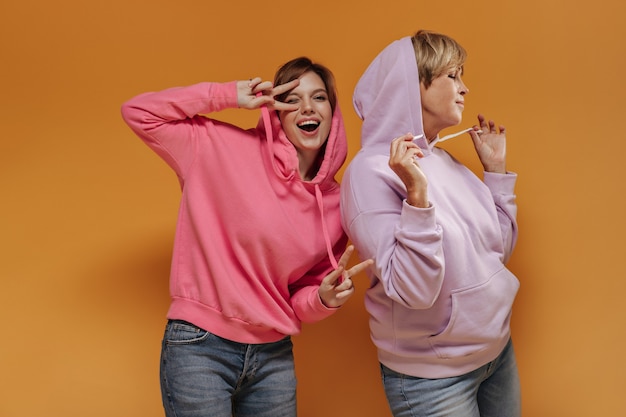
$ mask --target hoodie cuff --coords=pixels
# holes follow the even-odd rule
[[[484,172],[484,182],[490,190],[492,194],[513,194],[517,178],[517,174],[513,172],[508,172],[505,174],[494,173],[488,172]]]
[[[428,207],[424,208],[416,207],[409,204],[406,199],[404,199],[400,219],[401,228],[415,229],[420,231],[429,230],[436,227],[436,222],[435,209],[433,205],[430,201]]]

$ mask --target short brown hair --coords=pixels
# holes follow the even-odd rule
[[[281,66],[276,72],[274,80],[274,85],[281,85],[298,78],[308,72],[312,72],[316,74],[321,78],[325,85],[333,113],[336,106],[337,98],[336,85],[333,73],[326,67],[313,61],[307,57],[300,57],[289,61]],[[290,92],[286,92],[275,98],[282,102]]]
[[[420,80],[427,89],[434,79],[440,76],[450,68],[463,68],[467,55],[465,49],[453,39],[445,35],[425,30],[420,30],[415,33],[411,39],[415,52]]]

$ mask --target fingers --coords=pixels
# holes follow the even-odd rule
[[[275,87],[274,86],[273,94],[274,96],[279,95],[280,95],[293,89],[299,85],[300,81],[299,79],[295,79],[287,83],[279,85]]]
[[[256,77],[249,80],[247,84],[251,95],[250,102],[251,107],[257,108],[263,105],[269,106],[272,110],[285,111],[295,111],[300,107],[296,104],[292,104],[276,101],[275,97],[291,90],[299,85],[300,81],[296,79],[284,84],[274,87],[272,82],[268,81],[263,81],[260,77]]]
[[[287,83],[274,87],[271,92],[267,93],[273,97],[279,96],[290,91],[299,85],[300,81],[299,79],[295,79]],[[283,111],[295,111],[299,109],[299,104],[291,104],[275,100],[270,107],[274,110]]]
[[[283,110],[292,111],[297,109],[297,106],[277,102],[274,97],[277,93],[273,87],[273,83],[269,81],[263,81],[259,76],[245,81],[238,82],[238,105],[243,108],[250,109],[256,109],[265,105],[276,110]],[[285,88],[284,86],[289,87],[289,83],[283,86],[279,91]]]
[[[354,251],[354,245],[349,245],[342,255],[338,263],[338,268],[325,277],[324,282],[331,285],[337,285],[337,287],[341,286],[341,289],[347,289],[353,286],[351,279],[353,276],[363,271],[373,264],[373,260],[369,259],[361,262],[347,270],[346,267],[349,260]]]
[[[413,136],[410,132],[404,135],[395,139],[391,142],[390,149],[390,153],[393,158],[398,157],[402,159],[405,157],[423,157],[424,155],[422,151],[413,141]]]
[[[347,270],[343,270],[340,277],[335,281],[339,284],[338,289],[349,289],[354,287],[352,277],[362,272],[372,265],[374,262],[371,258],[361,262]],[[341,266],[344,267],[344,265]]]
[[[242,80],[237,82],[237,102],[240,108],[254,109],[273,102],[273,98],[262,94],[263,89],[271,86],[271,82],[263,82],[259,76],[248,80]]]
[[[497,126],[493,120],[487,120],[482,114],[478,114],[478,119],[480,128],[479,129],[483,132],[476,132],[479,134],[481,133],[504,134],[506,128],[502,125]]]
[[[260,96],[252,96],[249,100],[249,102],[248,107],[252,109],[254,108],[255,109],[260,107],[264,105],[270,106],[274,103],[274,99],[268,96],[262,95],[258,95]]]
[[[354,293],[355,289],[352,277],[362,271],[373,263],[371,259],[361,262],[347,270],[345,268],[350,256],[354,251],[353,245],[349,245],[344,252],[339,262],[338,267],[324,278],[319,288],[319,294],[324,304],[329,307],[338,307],[344,304]]]
[[[250,87],[251,93],[255,95],[258,93],[272,88],[273,86],[272,82],[268,81],[263,81],[259,76],[249,80],[248,86]]]
[[[406,134],[392,140],[392,145],[397,146],[404,143],[408,145],[409,144],[413,145],[413,146],[417,147],[417,146],[413,141],[414,136],[410,133],[406,133]]]
[[[363,261],[349,269],[343,272],[344,278],[347,273],[350,277],[360,272],[365,269],[373,263],[373,260],[369,259],[364,261]],[[344,252],[341,257],[338,263],[340,267],[345,268],[348,263],[350,258],[354,251],[354,245],[349,245]]]
[[[351,278],[343,278],[342,282],[336,286],[334,288],[337,293],[341,293],[339,292],[354,290],[354,284]]]
[[[337,274],[334,278],[331,284],[335,285],[338,284],[342,284],[346,277],[344,276],[345,270],[350,258],[354,251],[354,245],[349,245],[344,252],[341,257],[338,263],[338,268],[333,272],[337,272]]]
[[[363,261],[349,269],[350,270],[346,271],[349,275],[351,277],[363,271],[373,264],[375,262],[371,259],[370,259]]]
[[[341,257],[338,263],[341,267],[345,267],[349,261],[350,258],[354,251],[354,247],[353,245],[349,245],[344,252]]]
[[[346,280],[350,279],[356,275],[364,271],[374,263],[375,262],[371,259],[366,259],[368,260],[363,261],[344,272],[342,273],[342,277]]]
[[[322,282],[322,286],[331,286],[329,287],[335,286],[340,278],[341,278],[345,268],[341,265],[339,265],[339,267],[331,272],[323,278]]]
[[[270,105],[272,110],[285,111],[294,111],[298,110],[299,106],[296,104],[291,104],[278,101],[271,99]]]
[[[415,167],[418,167],[417,159],[424,156],[423,152],[413,140],[413,135],[409,133],[407,134],[395,139],[391,142],[390,149],[389,165],[394,172],[408,185],[405,180],[412,180],[416,176]]]
[[[335,298],[338,300],[342,300],[351,296],[355,292],[355,288],[352,283],[353,282],[350,279],[346,280],[340,285],[335,288]]]
[[[483,115],[479,113],[478,118],[480,129],[485,133],[495,133],[494,131],[495,127],[495,123],[491,120],[487,121]]]
[[[262,81],[261,77],[257,77],[250,80],[248,84],[250,88],[252,94],[256,95],[260,93],[269,97],[273,98],[291,90],[299,85],[300,81],[299,79],[296,79],[284,84],[274,87],[272,82],[268,81]]]
[[[484,116],[482,114],[478,114],[477,118],[479,123],[479,126],[482,128],[487,126],[486,120]]]
[[[275,87],[271,81],[263,81],[260,77],[256,77],[252,78],[248,81],[248,85],[251,94],[256,95],[260,93],[267,96],[272,97],[282,94],[294,88],[299,85],[299,78],[292,81]]]

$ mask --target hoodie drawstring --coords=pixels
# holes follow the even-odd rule
[[[316,199],[321,218],[322,226],[322,230],[329,259],[334,269],[338,269],[338,264],[333,252],[332,245],[325,218],[322,192],[318,184],[314,185]],[[261,112],[266,131],[266,135],[269,145],[270,151],[273,152],[273,137],[271,127],[271,122],[269,114],[269,111],[266,106],[261,107]],[[271,155],[271,162],[276,175],[280,178],[285,178],[276,165],[273,155]]]
[[[334,269],[338,269],[338,264],[334,256],[330,239],[329,233],[327,227],[324,213],[324,209],[322,195],[321,191],[318,184],[315,184],[315,190],[316,198],[321,217],[323,233],[329,258]]]
[[[272,132],[271,125],[271,121],[269,113],[269,110],[265,105],[261,107],[261,114],[262,116],[269,148],[270,154],[271,163],[274,171],[277,177],[285,179],[289,178],[282,174],[278,167],[276,166],[276,162],[273,154],[274,150],[274,144],[273,146],[274,138]],[[261,95],[260,91],[257,96]]]

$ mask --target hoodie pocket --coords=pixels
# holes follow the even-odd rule
[[[494,343],[509,336],[509,328],[512,306],[520,283],[515,276],[504,267],[487,281],[477,286],[456,290],[451,293],[452,309],[450,319],[445,329],[440,333],[429,338],[430,345],[439,358],[446,359],[457,357],[469,356],[487,349]]]

